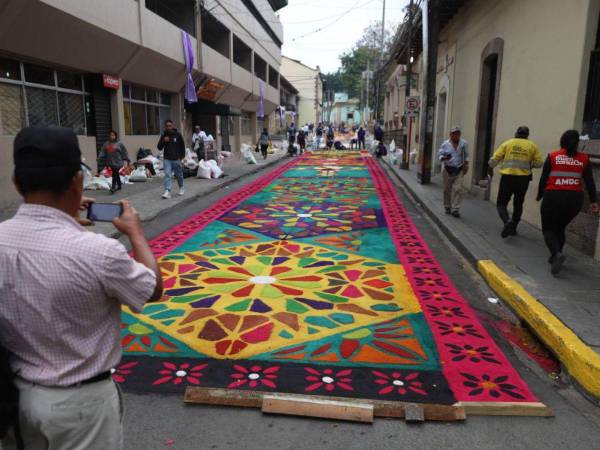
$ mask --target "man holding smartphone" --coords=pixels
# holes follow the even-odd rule
[[[463,179],[468,170],[468,165],[469,157],[467,141],[461,138],[461,128],[455,127],[451,130],[449,139],[444,142],[438,151],[438,158],[442,162],[444,167],[443,174],[443,184],[444,206],[446,214],[450,214],[456,218],[460,218],[460,209],[462,202],[464,191]]]
[[[138,214],[126,201],[122,202],[123,213],[112,222],[130,240],[133,256],[129,256],[124,246],[116,240],[86,230],[80,225],[90,223],[78,217],[80,209],[85,209],[92,200],[83,198],[83,178],[81,156],[77,138],[73,130],[57,127],[31,127],[21,130],[14,140],[14,184],[25,201],[14,217],[0,224],[0,346],[8,351],[10,367],[16,375],[14,383],[19,395],[17,421],[2,443],[5,449],[15,448],[20,437],[25,448],[45,449],[54,448],[122,449],[122,403],[118,389],[112,379],[111,371],[121,360],[120,331],[120,311],[123,304],[140,313],[145,303],[159,300],[163,294],[160,270],[146,239]]]
[[[164,183],[165,191],[162,196],[163,200],[171,198],[172,178],[174,174],[179,186],[179,196],[184,195],[184,187],[182,161],[185,156],[185,146],[183,137],[174,126],[172,120],[166,120],[163,134],[160,137],[157,147],[159,150],[163,150],[164,174]]]

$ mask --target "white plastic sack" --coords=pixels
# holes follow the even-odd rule
[[[224,157],[229,157],[231,156],[231,152],[225,151],[221,151],[220,154],[221,155]]]
[[[198,164],[198,167],[197,178],[204,179],[210,179],[211,177],[211,167],[207,162],[202,159]]]
[[[134,182],[143,182],[147,181],[146,169],[145,166],[139,166],[133,171],[129,177],[129,181]]]
[[[83,186],[84,190],[89,188],[88,187],[94,178],[90,170],[85,167],[82,166],[83,173],[84,177],[83,182]]]
[[[85,188],[85,189],[90,190],[110,190],[111,188],[111,180],[108,179],[103,177],[93,177],[90,182]]]
[[[390,153],[394,153],[396,151],[396,147],[395,140],[392,140],[389,145],[389,151]]]

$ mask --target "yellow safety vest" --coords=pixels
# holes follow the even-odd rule
[[[501,165],[500,173],[506,175],[519,175],[526,176],[531,175],[531,168],[540,168],[543,164],[542,156],[539,149],[533,141],[527,139],[517,138],[513,138],[502,143],[494,153],[489,162],[490,167],[494,167],[500,163]]]

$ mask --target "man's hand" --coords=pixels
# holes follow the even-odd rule
[[[595,215],[599,215],[600,213],[600,208],[598,204],[598,203],[595,202],[590,204],[590,212]]]
[[[91,204],[95,202],[95,199],[89,197],[83,196],[82,197],[79,209],[79,211],[86,211],[89,207]],[[79,217],[79,212],[75,218],[78,223],[83,226],[92,226],[93,222],[87,218],[83,218]]]
[[[120,217],[113,219],[112,223],[119,231],[130,238],[134,238],[140,236],[144,236],[143,227],[138,213],[130,204],[127,200],[122,200],[118,203],[122,204],[123,211]]]
[[[170,142],[170,137],[165,135],[163,139],[164,142]]]

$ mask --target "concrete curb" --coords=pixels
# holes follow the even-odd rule
[[[584,343],[578,336],[517,282],[505,273],[492,260],[482,260],[477,263],[479,272],[494,291],[524,320],[531,326],[537,335],[555,354],[571,375],[583,389],[596,398],[600,398],[600,355]]]
[[[567,370],[570,375],[585,391],[596,399],[600,401],[600,355],[587,345],[568,327],[556,316],[512,278],[504,272],[492,260],[480,260],[425,203],[421,202],[415,190],[389,167],[413,200],[421,205],[428,217],[443,231],[445,235],[455,247],[483,277],[487,283],[517,315],[529,325],[535,333],[553,352]],[[389,161],[383,160],[389,166]]]
[[[209,195],[221,189],[234,183],[247,176],[251,176],[287,159],[285,155],[275,160],[270,161],[262,165],[258,165],[252,170],[237,176],[228,177],[226,181],[218,185],[212,187],[205,191],[199,192],[191,196],[187,196],[179,202],[167,204],[168,206],[154,214],[148,216],[142,219],[142,222],[148,222],[155,219],[160,214],[167,213],[175,209],[188,204],[202,196]],[[116,230],[107,236],[116,239],[120,238],[122,234]]]

